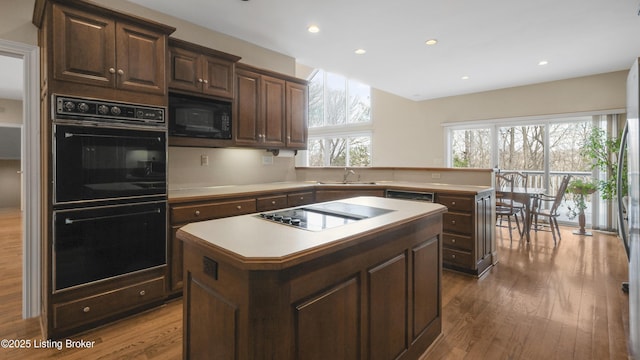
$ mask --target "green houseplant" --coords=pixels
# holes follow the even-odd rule
[[[581,155],[592,161],[591,169],[597,169],[607,174],[607,179],[598,181],[597,185],[600,195],[603,200],[613,200],[616,196],[616,177],[618,166],[618,160],[621,137],[607,137],[606,131],[599,127],[593,126],[589,135],[581,147]],[[627,184],[626,179],[623,179],[623,193],[627,194]],[[623,174],[626,178],[626,170]]]
[[[579,230],[573,232],[574,234],[583,235],[592,235],[585,231],[586,218],[584,211],[587,207],[586,202],[586,196],[593,194],[598,189],[598,185],[592,182],[586,182],[581,179],[575,179],[568,184],[567,191],[573,194],[573,200],[575,204],[575,208],[569,207],[569,217],[572,219],[578,216]]]

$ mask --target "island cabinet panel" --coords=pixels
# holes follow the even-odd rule
[[[271,259],[264,259],[266,265],[259,265],[260,259],[248,259],[248,266],[234,260],[232,256],[219,248],[194,238],[181,230],[178,235],[184,241],[185,293],[184,359],[210,358],[213,353],[224,359],[231,353],[239,360],[270,359],[418,359],[441,332],[441,214],[424,217],[364,234],[351,245],[302,261],[296,259],[290,267],[284,264],[273,266]]]
[[[493,262],[494,232],[492,217],[492,209],[493,191],[485,191],[477,194],[437,193],[437,202],[446,206],[449,211],[443,215],[443,264],[445,268],[479,276],[489,269]]]
[[[369,349],[370,359],[395,359],[405,351],[408,347],[407,320],[407,296],[408,292],[407,273],[407,256],[403,253],[368,271],[369,297]],[[437,292],[432,293],[437,296]]]
[[[334,287],[322,292],[301,304],[295,307],[295,326],[297,330],[295,336],[296,359],[320,360],[329,359],[359,359],[360,345],[359,327],[360,323],[360,305],[359,294],[361,289],[357,278],[352,278]]]

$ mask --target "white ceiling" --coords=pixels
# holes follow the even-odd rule
[[[300,63],[342,74],[369,84],[379,89],[411,99],[422,100],[616,71],[629,68],[634,58],[640,56],[640,18],[638,14],[638,0],[542,0],[532,1],[510,0],[281,0],[128,0],[139,4],[293,57]],[[305,29],[312,24],[319,25],[320,33],[312,34]],[[432,37],[440,41],[437,45],[428,47],[423,43]],[[354,55],[356,48],[365,48],[365,55]],[[542,60],[549,61],[545,67],[537,64]]]
[[[23,81],[24,76],[23,71],[23,59],[7,56],[0,54],[0,99],[4,99],[21,100],[23,95]]]

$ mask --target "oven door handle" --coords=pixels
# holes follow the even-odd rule
[[[135,140],[144,139],[152,139],[154,138],[144,138],[132,136],[113,135],[109,135],[87,134],[80,134],[69,132],[65,132],[64,136],[65,138],[76,137],[83,137],[104,138],[110,138],[131,139],[137,139]],[[154,139],[161,143],[162,140],[161,137],[157,137]]]
[[[151,214],[156,214],[161,212],[161,208],[156,208],[158,209],[146,211],[134,213],[129,213],[105,216],[86,218],[75,219],[67,218],[65,220],[65,225],[69,225],[82,222],[100,220],[131,216]]]

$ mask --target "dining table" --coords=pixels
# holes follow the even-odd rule
[[[513,189],[499,189],[495,192],[509,196],[510,191],[511,199],[524,205],[523,224],[523,233],[528,243],[530,240],[531,222],[531,214],[533,203],[533,199],[537,196],[545,194],[546,190],[545,188],[514,187]]]

